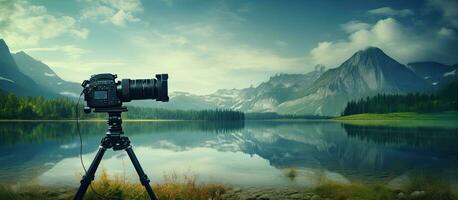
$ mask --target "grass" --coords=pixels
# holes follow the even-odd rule
[[[159,200],[164,200],[168,199],[177,200],[220,200],[222,194],[224,194],[226,190],[224,186],[216,184],[212,184],[198,183],[195,176],[186,174],[184,175],[177,175],[175,172],[170,174],[164,175],[165,181],[160,184],[153,185],[153,188]],[[119,200],[123,199],[136,200],[145,200],[149,199],[143,186],[139,183],[131,183],[124,180],[126,179],[119,176],[112,178],[108,177],[107,173],[103,169],[101,175],[91,184],[94,191],[89,187],[85,196],[85,200],[93,200],[108,199]],[[55,188],[49,188],[37,186],[32,186],[17,188],[11,188],[3,186],[0,186],[0,199],[26,200],[27,199],[47,199],[51,200],[58,199],[71,199],[76,189],[74,188],[67,188],[66,190],[60,191]]]
[[[311,193],[319,195],[323,199],[329,198],[335,200],[393,200],[397,199],[414,200],[447,200],[458,199],[458,194],[450,188],[449,182],[439,176],[433,175],[419,171],[415,171],[408,174],[410,181],[400,189],[392,189],[382,184],[374,184],[352,183],[348,184],[338,183],[323,179],[319,179],[320,183],[317,187],[310,190]],[[198,183],[196,176],[187,174],[181,175],[174,173],[164,175],[164,183],[153,185],[153,188],[160,200],[170,199],[175,200],[220,200],[227,189],[224,186],[215,184]],[[108,177],[105,171],[102,171],[101,176],[96,179],[92,185],[97,194],[89,188],[85,196],[85,200],[114,199],[112,200],[122,199],[141,200],[149,198],[141,184],[127,182],[124,178],[117,176],[113,178]],[[15,188],[0,186],[0,199],[24,200],[29,199],[47,199],[51,200],[64,199],[71,199],[76,189],[72,188],[63,189],[34,186]],[[285,171],[285,176],[293,180],[298,176],[298,171],[292,168]],[[424,191],[424,195],[419,197],[411,197],[410,194],[415,191]],[[399,198],[398,194],[402,192],[405,198]]]
[[[297,170],[293,168],[290,168],[285,171],[285,176],[292,181],[296,179],[294,178],[296,178],[298,174]]]
[[[322,197],[325,197],[337,200],[396,200],[400,199],[413,200],[449,200],[458,199],[458,194],[450,188],[449,182],[439,176],[416,171],[418,172],[410,172],[409,177],[410,181],[401,188],[399,189],[393,189],[381,184],[367,184],[359,183],[343,184],[330,181],[322,181],[317,187],[312,190],[312,192]],[[415,197],[410,196],[415,191],[424,191],[423,195]],[[405,197],[400,198],[398,193],[403,193]]]
[[[371,126],[369,125],[382,126],[411,127],[431,127],[454,128],[458,128],[458,112],[454,111],[438,113],[426,113],[428,114],[420,113],[388,113],[384,114],[368,113],[337,117],[334,120],[345,124]]]

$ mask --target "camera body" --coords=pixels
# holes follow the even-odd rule
[[[87,103],[87,106],[92,108],[111,107],[117,107],[122,105],[122,102],[117,93],[117,84],[115,80],[117,77],[117,75],[109,74],[98,74],[91,76],[88,82],[83,82],[83,84],[87,84],[87,89],[84,93],[84,99]]]
[[[133,80],[129,79],[123,79],[120,81],[116,81],[117,75],[108,73],[92,75],[90,79],[83,81],[82,86],[83,87],[84,99],[87,103],[87,105],[84,110],[88,114],[92,109],[99,110],[110,108],[117,108],[121,107],[123,102],[130,102],[131,100],[150,99],[154,99],[157,101],[161,101],[165,102],[169,100],[168,93],[168,86],[167,82],[168,78],[168,74],[156,74],[156,78],[148,79],[137,79]]]

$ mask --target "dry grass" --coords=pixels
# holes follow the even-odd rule
[[[298,174],[297,170],[293,168],[290,168],[285,171],[285,175],[290,181],[294,181],[295,179],[298,175]]]
[[[225,188],[221,185],[213,184],[197,183],[197,179],[196,176],[187,174],[179,175],[173,172],[169,174],[164,175],[164,183],[153,185],[153,189],[159,199],[182,200],[217,200],[221,199],[221,195],[225,192]],[[92,186],[97,193],[97,194],[89,188],[85,198],[90,199],[129,199],[134,200],[149,199],[144,187],[139,183],[132,183],[125,181],[125,178],[117,176],[112,179],[109,178],[105,171],[102,171],[101,176],[93,182]]]
[[[164,183],[153,185],[153,189],[160,200],[220,200],[222,195],[225,191],[225,187],[215,184],[198,183],[196,176],[186,174],[182,175],[171,173],[164,176],[165,180]],[[91,184],[94,191],[89,187],[85,196],[86,200],[107,200],[105,199],[116,200],[126,199],[133,200],[144,200],[149,199],[143,186],[139,183],[131,183],[121,176],[109,177],[103,169],[101,175]],[[12,188],[5,186],[0,186],[0,199],[24,200],[29,199],[47,199],[51,200],[58,199],[72,199],[74,193],[77,190],[72,188],[63,189],[49,188],[38,186],[30,186],[18,188]]]

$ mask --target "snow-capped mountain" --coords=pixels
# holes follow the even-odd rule
[[[430,62],[421,62],[409,63],[407,66],[420,77],[422,78],[436,88],[439,88],[448,84],[451,82],[458,80],[458,76],[457,72],[458,68],[458,64],[452,65],[447,65],[435,62]]]
[[[196,95],[184,92],[175,92],[170,94],[170,102],[161,104],[154,104],[145,102],[142,106],[167,108],[168,109],[215,109],[213,108],[240,110],[246,112],[275,112],[278,105],[295,97],[297,92],[307,88],[324,73],[324,66],[318,65],[315,70],[306,74],[278,74],[272,77],[267,81],[262,83],[258,86],[241,89],[221,89],[209,95]],[[134,105],[141,105],[137,103]]]
[[[21,72],[18,67],[15,61],[11,55],[8,47],[3,39],[0,39],[0,90],[9,92],[13,92],[19,95],[25,95],[29,96],[40,95],[50,95],[50,91],[45,88],[40,86],[28,76]]]
[[[357,52],[337,68],[328,70],[316,81],[308,88],[297,94],[303,96],[280,104],[277,111],[281,113],[331,115],[338,115],[349,100],[355,99],[380,93],[403,93],[429,90],[429,85],[424,79],[420,78],[413,72],[384,53],[380,48],[373,47],[368,48]]]
[[[20,71],[34,80],[38,84],[48,89],[57,94],[72,97],[78,97],[82,89],[81,85],[77,83],[69,82],[62,79],[47,65],[42,62],[35,59],[30,56],[21,50],[20,52],[13,54],[12,55]]]
[[[331,115],[329,116],[339,115],[349,100],[357,99],[382,93],[389,94],[402,94],[412,92],[427,92],[438,88],[430,80],[423,78],[427,72],[435,80],[445,82],[452,77],[456,77],[456,68],[448,68],[443,69],[431,64],[432,69],[421,71],[417,64],[411,64],[407,67],[385,54],[380,48],[370,47],[356,53],[338,67],[325,71],[323,66],[317,66],[314,71],[304,74],[280,74],[273,76],[267,81],[258,86],[241,89],[222,89],[208,95],[195,95],[188,93],[172,93],[170,103],[158,105],[160,107],[186,109],[201,109],[218,108],[240,110],[246,112],[276,112],[282,114]],[[433,76],[432,71],[438,74]]]

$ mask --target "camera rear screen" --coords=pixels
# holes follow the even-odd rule
[[[94,99],[107,99],[107,91],[95,91],[94,94]]]

